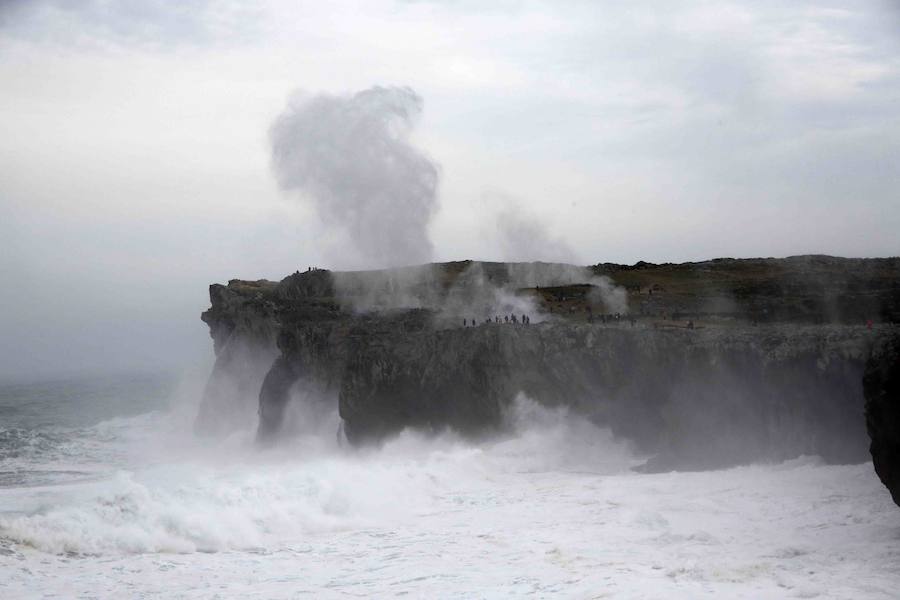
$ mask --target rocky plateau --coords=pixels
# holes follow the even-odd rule
[[[262,443],[285,434],[285,415],[293,402],[310,402],[338,408],[343,436],[353,445],[375,443],[407,427],[436,432],[451,429],[470,438],[504,433],[510,406],[523,395],[540,404],[573,412],[609,429],[647,457],[644,471],[708,469],[815,454],[832,463],[863,462],[871,456],[877,473],[900,504],[900,259],[848,259],[807,255],[782,259],[719,259],[698,263],[573,266],[544,263],[493,263],[466,261],[370,272],[333,272],[316,268],[292,274],[279,282],[235,280],[210,286],[211,308],[202,314],[213,339],[216,360],[197,419],[197,431],[220,436],[252,420]]]

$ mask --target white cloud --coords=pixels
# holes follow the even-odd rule
[[[379,85],[411,85],[424,99],[423,118],[412,139],[442,165],[441,209],[431,227],[437,259],[480,257],[497,251],[495,242],[473,234],[491,217],[483,201],[485,190],[506,190],[531,214],[542,215],[583,261],[687,260],[722,255],[780,255],[811,251],[855,255],[898,254],[900,174],[889,164],[900,152],[900,62],[897,9],[886,3],[792,2],[504,2],[487,9],[475,2],[190,2],[91,2],[6,3],[0,10],[0,209],[5,213],[2,268],[26,283],[5,299],[1,323],[65,320],[93,308],[90,294],[80,294],[67,315],[56,310],[55,282],[90,281],[96,307],[118,302],[193,322],[204,303],[205,283],[234,276],[275,276],[322,261],[324,238],[310,212],[286,203],[271,173],[265,132],[292,89],[343,93]],[[100,312],[88,335],[104,336]]]

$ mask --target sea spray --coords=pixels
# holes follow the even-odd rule
[[[422,151],[411,144],[409,136],[422,110],[424,100],[409,87],[375,87],[345,95],[294,93],[287,106],[271,127],[272,164],[280,186],[286,191],[300,191],[312,202],[323,224],[328,230],[344,235],[347,242],[333,255],[334,261],[362,266],[390,267],[428,262],[434,252],[427,228],[437,208],[438,166]],[[356,252],[355,256],[347,255],[350,248]]]
[[[317,534],[369,527],[388,527],[434,510],[434,498],[455,490],[470,490],[504,474],[566,469],[623,472],[635,461],[625,446],[614,442],[610,434],[561,409],[546,409],[521,395],[509,413],[511,433],[476,445],[448,432],[430,436],[407,429],[377,448],[354,450],[336,444],[331,426],[288,439],[273,447],[262,450],[244,440],[228,439],[214,450],[191,439],[176,441],[167,432],[167,422],[156,421],[157,435],[166,442],[158,447],[158,456],[140,465],[128,465],[108,479],[77,484],[35,513],[0,519],[0,536],[49,553],[101,554],[214,551],[283,547]],[[337,415],[320,412],[321,422],[331,424]],[[143,453],[151,451],[145,437],[138,444]],[[136,419],[135,428],[152,424],[146,420]],[[308,416],[320,409],[296,410]]]
[[[900,580],[888,566],[896,551],[894,506],[869,465],[834,466],[812,459],[699,473],[635,474],[628,467],[641,460],[604,430],[562,408],[546,408],[522,396],[505,412],[506,433],[475,444],[448,431],[431,436],[407,429],[378,447],[351,449],[337,445],[326,418],[263,450],[254,444],[252,426],[221,440],[196,439],[179,409],[114,419],[72,431],[68,444],[102,449],[105,471],[92,480],[0,488],[0,596],[119,596],[126,582],[130,594],[162,597],[215,595],[227,581],[229,596],[276,598],[340,595],[384,596],[403,591],[430,597],[588,596],[605,590],[614,595],[673,598],[770,596],[891,598]],[[50,472],[58,467],[58,455],[48,453],[42,467]]]

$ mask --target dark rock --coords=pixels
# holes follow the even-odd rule
[[[262,381],[278,353],[275,342],[280,326],[277,317],[277,308],[272,299],[276,284],[268,281],[246,282],[232,279],[227,286],[212,284],[209,290],[212,307],[201,315],[202,320],[209,326],[216,356],[212,374],[206,386],[194,430],[203,435],[222,435],[246,425],[248,419],[255,419]]]
[[[890,492],[894,502],[900,505],[900,336],[895,336],[876,345],[866,365],[863,383],[865,396],[865,409],[867,430],[871,439],[870,450],[875,471]]]
[[[878,280],[886,299],[894,291],[887,271],[893,262],[856,262],[826,257],[801,257],[792,259],[723,260],[685,265],[649,265],[617,273],[613,264],[593,272],[634,277],[633,285],[661,289],[658,301],[667,307],[707,305],[724,294],[720,279],[742,294],[738,306],[756,306],[768,318],[759,327],[740,322],[689,329],[667,324],[665,328],[588,324],[582,311],[556,310],[548,321],[527,326],[483,323],[485,315],[463,313],[446,319],[440,304],[477,270],[479,278],[530,296],[538,304],[562,289],[547,284],[540,273],[558,273],[560,264],[511,265],[467,262],[420,266],[384,275],[377,272],[341,274],[342,299],[332,273],[321,270],[293,274],[279,283],[234,281],[210,288],[212,308],[202,315],[213,336],[217,359],[198,418],[198,429],[216,432],[258,418],[260,440],[277,435],[293,385],[308,384],[328,398],[336,398],[346,437],[355,444],[378,440],[407,426],[434,431],[448,427],[473,437],[504,429],[506,411],[521,393],[546,406],[563,406],[611,430],[651,457],[644,470],[704,469],[815,454],[834,464],[867,460],[862,376],[871,343],[896,334],[896,327],[881,323],[871,330],[862,325],[799,325],[789,322],[794,300],[823,283],[818,277],[844,269],[844,282],[862,282],[850,270]],[[347,299],[362,298],[370,288],[393,295],[399,282],[420,281],[404,293],[419,299],[419,308],[396,309],[384,304],[385,295],[366,305],[380,308],[359,313]],[[585,303],[592,285],[566,282],[564,304]],[[808,267],[819,273],[796,291],[788,274]],[[461,320],[478,316],[479,327],[460,327]],[[815,311],[824,321],[824,308],[816,304],[801,311]],[[520,273],[527,275],[530,287],[516,286]],[[875,293],[859,311],[884,299]]]
[[[503,414],[520,392],[544,405],[568,407],[636,444],[639,450],[656,455],[647,467],[654,470],[717,468],[754,461],[780,460],[813,453],[832,463],[862,462],[867,458],[861,381],[867,342],[863,328],[766,327],[749,330],[654,330],[547,323],[528,327],[488,326],[366,340],[354,344],[345,371],[340,397],[341,416],[356,437],[378,437],[405,427],[449,427],[474,436],[503,426]]]
[[[283,356],[275,360],[265,377],[259,395],[259,424],[256,438],[260,441],[267,441],[273,439],[275,435],[279,433],[283,423],[285,410],[289,399],[289,390],[303,374],[300,364]]]

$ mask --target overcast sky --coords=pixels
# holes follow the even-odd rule
[[[175,365],[211,355],[211,345],[198,314],[208,306],[207,284],[235,277],[276,279],[308,266],[359,267],[335,249],[335,238],[300,192],[281,192],[272,170],[269,130],[293,92],[342,95],[376,86],[410,86],[424,101],[409,142],[439,165],[438,205],[429,228],[435,259],[570,259],[581,263],[685,260],[820,253],[851,256],[900,255],[900,3],[884,1],[620,2],[307,2],[0,1],[0,376],[120,367]],[[504,240],[497,218],[529,234],[535,243]]]

